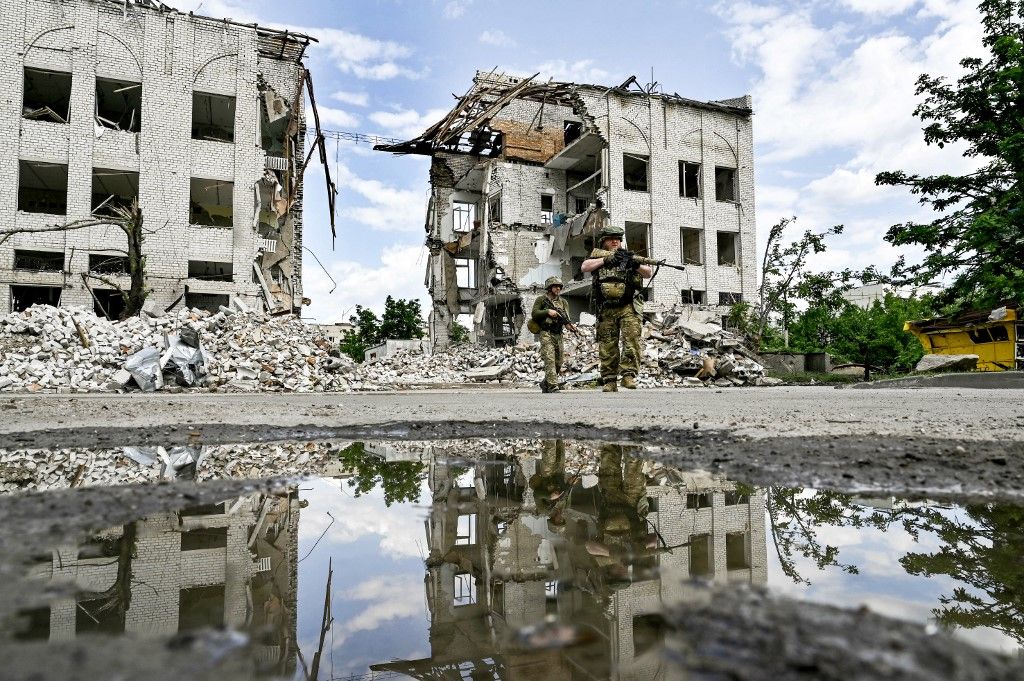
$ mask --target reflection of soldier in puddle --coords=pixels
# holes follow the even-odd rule
[[[563,440],[549,440],[544,442],[540,460],[537,467],[537,472],[529,479],[529,485],[533,491],[536,507],[539,514],[547,515],[550,523],[555,526],[563,526],[565,522],[564,511],[569,497],[568,493],[574,482],[567,480],[565,466],[565,445]]]

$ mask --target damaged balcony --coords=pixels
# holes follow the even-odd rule
[[[598,158],[606,146],[604,141],[598,133],[587,131],[544,163],[544,167],[549,169],[566,171],[575,170],[593,171],[599,166]]]

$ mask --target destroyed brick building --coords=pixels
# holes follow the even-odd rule
[[[704,103],[665,93],[655,85],[641,86],[633,77],[617,87],[550,82],[477,71],[472,86],[444,118],[412,141],[375,146],[380,151],[429,155],[431,191],[425,224],[430,255],[425,281],[432,297],[431,332],[435,346],[446,346],[453,318],[471,314],[476,340],[493,345],[512,344],[529,337],[524,321],[533,298],[550,275],[562,277],[573,317],[590,308],[590,279],[579,270],[599,228],[608,222],[625,228],[626,247],[638,254],[685,264],[685,271],[661,270],[646,293],[651,312],[683,303],[695,321],[722,322],[732,304],[749,298],[756,288],[753,153],[750,96]]]
[[[0,5],[0,48],[3,58],[3,144],[0,148],[0,168],[9,180],[0,187],[0,205],[7,208],[5,227],[19,231],[0,242],[0,314],[39,303],[83,305],[115,318],[123,303],[117,291],[128,283],[124,233],[108,225],[46,232],[37,231],[102,214],[113,205],[128,205],[136,198],[143,214],[146,283],[151,304],[162,310],[182,305],[215,310],[234,299],[272,312],[293,313],[302,305],[302,173],[305,159],[303,96],[311,81],[301,61],[312,37],[179,12],[155,0],[9,0]]]

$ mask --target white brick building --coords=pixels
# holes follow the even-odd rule
[[[647,295],[652,311],[680,303],[692,306],[696,319],[719,321],[733,303],[751,297],[756,286],[753,153],[750,96],[702,103],[640,87],[633,78],[617,87],[547,83],[478,72],[472,89],[443,120],[412,141],[374,147],[387,152],[431,154],[431,193],[426,220],[427,241],[431,254],[425,281],[432,298],[432,336],[436,345],[445,346],[453,316],[473,313],[477,340],[494,344],[514,343],[525,334],[525,314],[548,276],[562,276],[573,316],[589,308],[591,281],[579,271],[598,229],[607,222],[626,228],[626,247],[642,255],[686,264],[686,272],[662,268]]]
[[[301,61],[310,37],[180,13],[154,0],[8,0],[0,4],[0,57],[5,65],[0,76],[4,96],[0,98],[0,172],[10,179],[0,187],[0,205],[6,208],[1,228],[33,229],[83,219],[113,202],[127,204],[137,196],[144,217],[147,284],[158,309],[182,304],[210,308],[237,298],[255,307],[292,312],[301,306],[301,170],[305,129],[301,94],[306,73]],[[128,277],[123,274],[125,237],[116,227],[100,226],[80,230],[16,235],[0,245],[0,314],[38,302],[83,305],[115,315],[120,304],[110,280],[127,289]],[[85,274],[103,274],[107,282]]]

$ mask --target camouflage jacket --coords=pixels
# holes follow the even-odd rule
[[[563,298],[559,297],[553,301],[545,294],[538,296],[532,308],[531,317],[543,330],[555,333],[561,333],[564,323],[560,318],[548,316],[548,310],[552,308],[556,308],[562,311],[568,318],[568,308]]]

